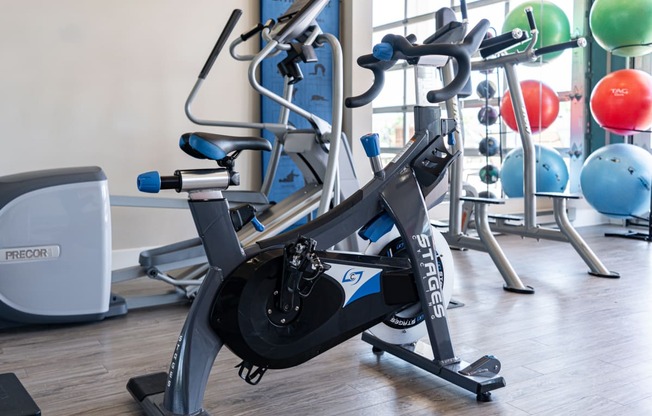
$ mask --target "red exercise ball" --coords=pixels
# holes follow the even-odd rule
[[[610,73],[597,83],[591,95],[590,102],[590,107],[594,118],[599,125],[606,130],[619,135],[629,135],[649,129],[652,125],[652,76],[640,70],[630,69],[625,69]]]
[[[550,126],[557,118],[559,111],[559,98],[555,91],[544,83],[534,80],[527,80],[520,83],[521,88],[530,126],[532,133],[536,133],[544,130]],[[506,91],[502,98],[501,109],[501,115],[506,125],[514,131],[518,132],[517,124],[509,91]]]

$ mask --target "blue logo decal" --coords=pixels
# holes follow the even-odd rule
[[[353,285],[357,284],[361,279],[363,275],[363,271],[354,271],[353,269],[349,269],[344,275],[343,279],[342,280],[343,283],[350,283]]]

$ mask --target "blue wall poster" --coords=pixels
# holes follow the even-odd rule
[[[315,49],[318,59],[316,63],[300,63],[304,79],[295,85],[292,102],[325,120],[331,123],[332,107],[332,60],[330,48],[326,46]],[[283,154],[281,158],[268,200],[278,202],[305,185],[300,171],[288,156]],[[264,87],[277,94],[282,95],[284,82],[277,68],[277,64],[286,57],[285,52],[276,57],[267,59],[261,63],[261,83]],[[339,37],[339,1],[330,1],[317,19],[322,31]],[[261,0],[261,21],[264,22],[271,18],[276,19],[288,9],[293,1],[283,0]],[[261,104],[261,122],[278,123],[279,111],[279,105],[266,97],[262,97]],[[309,123],[292,112],[289,118],[289,123],[299,129],[310,127]],[[267,167],[269,156],[269,152],[263,152],[263,176]],[[269,131],[263,131],[263,137],[271,141],[275,139]]]

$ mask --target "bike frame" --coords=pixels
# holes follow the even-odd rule
[[[189,203],[198,232],[202,239],[210,266],[208,273],[191,308],[185,324],[179,336],[170,366],[163,401],[149,401],[147,405],[174,414],[201,414],[203,397],[212,365],[223,343],[210,326],[208,319],[215,298],[225,277],[243,262],[265,250],[281,248],[301,235],[316,240],[320,249],[328,248],[350,235],[350,229],[360,229],[384,211],[394,219],[401,236],[405,242],[420,301],[426,314],[426,322],[437,375],[478,394],[504,386],[503,377],[483,378],[481,383],[473,376],[465,376],[458,371],[468,365],[455,355],[450,337],[436,263],[434,242],[422,188],[414,168],[422,155],[433,153],[436,140],[444,140],[441,136],[433,137],[424,132],[416,136],[400,155],[384,169],[384,177],[377,177],[352,196],[324,215],[303,226],[267,240],[262,241],[243,250],[228,217],[228,204],[219,191],[191,193]],[[368,328],[377,322],[371,321]],[[444,180],[440,185],[447,186]],[[361,267],[369,265],[362,262]]]
[[[314,240],[317,250],[326,250],[348,237],[352,230],[374,227],[385,213],[391,218],[403,239],[419,301],[424,312],[432,360],[401,346],[391,345],[367,333],[363,335],[363,340],[410,363],[476,394],[479,400],[488,400],[492,390],[506,386],[503,378],[499,376],[500,362],[492,356],[484,356],[470,365],[455,355],[448,326],[435,245],[426,202],[428,195],[438,195],[447,185],[446,170],[457,154],[449,153],[444,143],[445,137],[455,129],[455,122],[441,119],[440,109],[435,108],[428,118],[432,121],[426,130],[417,132],[398,155],[366,185],[327,213],[300,227],[242,249],[229,219],[228,204],[222,193],[238,175],[225,169],[216,169],[200,182],[214,184],[209,190],[196,189],[191,182],[184,188],[183,172],[177,172],[174,178],[166,178],[166,188],[189,192],[191,211],[209,262],[209,272],[190,311],[178,340],[168,372],[131,379],[127,388],[149,414],[170,415],[208,415],[201,407],[212,364],[224,343],[210,324],[210,317],[222,284],[243,263],[268,250],[285,249],[300,238]],[[444,54],[454,57],[459,63],[459,75],[443,89],[428,92],[428,100],[433,103],[443,101],[461,89],[468,78],[470,68],[469,55],[476,49],[489,23],[485,20],[476,26],[461,45],[425,45],[414,47],[405,37],[390,38],[393,59],[405,59],[413,54],[420,56]],[[344,332],[337,328],[320,342],[327,350],[352,334],[370,328],[381,319],[376,312],[366,312],[359,318],[362,323]],[[381,90],[385,64],[375,65],[373,59],[362,57],[377,77],[369,92],[349,101],[348,105],[363,105]],[[165,378],[165,390],[162,394],[154,385],[161,382],[161,377]],[[368,258],[360,257],[359,267],[369,266]],[[343,264],[356,264],[349,255]],[[331,264],[339,264],[336,256],[327,260]],[[345,305],[331,317],[343,312]],[[309,296],[320,296],[314,290]]]

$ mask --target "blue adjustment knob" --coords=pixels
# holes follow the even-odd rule
[[[261,232],[265,230],[265,226],[255,217],[253,217],[251,221],[252,224],[256,231]]]
[[[394,53],[393,46],[388,43],[384,42],[378,44],[373,47],[372,53],[375,58],[382,61],[388,61],[392,59]]]
[[[379,137],[377,133],[371,133],[364,136],[360,139],[361,141],[367,156],[370,158],[379,156],[380,152]]]
[[[160,174],[156,171],[153,171],[140,174],[137,179],[137,186],[139,191],[149,193],[156,193],[160,192],[161,188],[161,179]]]
[[[394,220],[386,212],[379,217],[359,231],[358,234],[362,239],[367,240],[373,242],[377,242],[380,238],[386,234],[391,231],[395,224]]]

